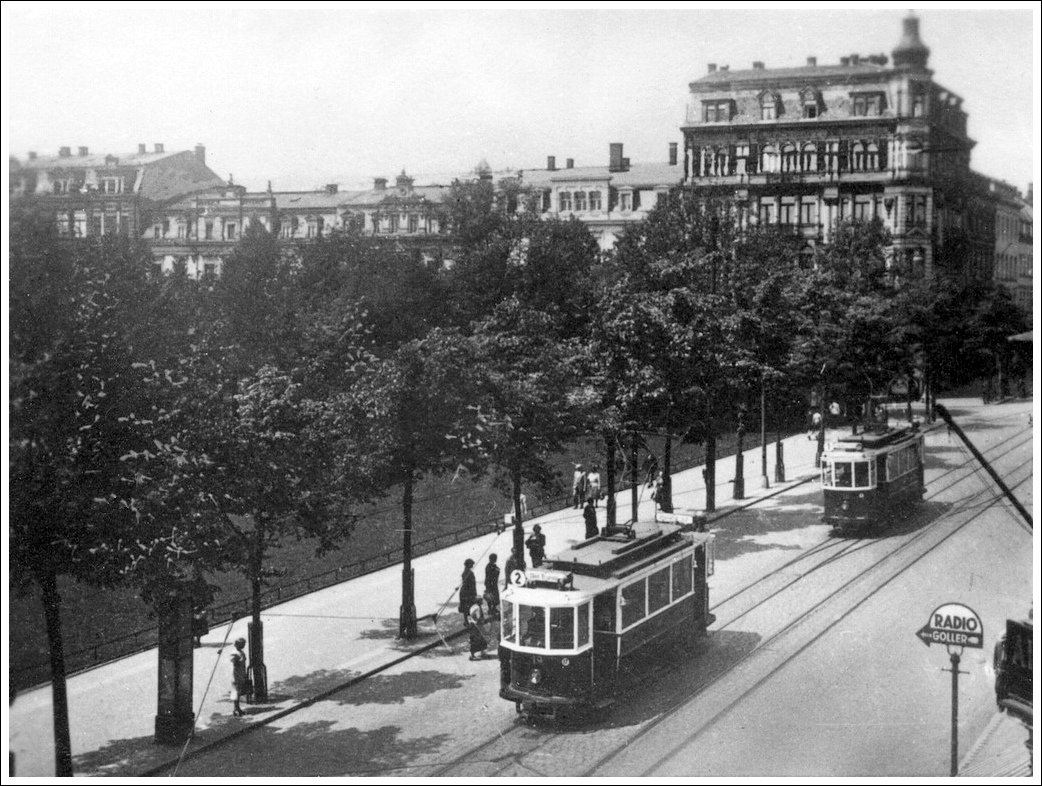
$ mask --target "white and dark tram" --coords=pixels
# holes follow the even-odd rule
[[[712,534],[695,531],[693,526],[649,522],[636,524],[636,529],[601,530],[603,534],[578,543],[525,573],[501,595],[500,697],[515,703],[519,713],[561,716],[571,711],[607,708],[647,670],[653,651],[678,638],[702,635],[715,618],[710,614],[707,578],[713,573]]]
[[[854,533],[904,516],[921,500],[925,492],[924,465],[924,437],[917,424],[902,428],[879,428],[856,435],[847,435],[828,445],[821,458],[821,481],[824,499],[824,520],[839,531]]]

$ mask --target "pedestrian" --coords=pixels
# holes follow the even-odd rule
[[[516,547],[512,548],[510,557],[507,559],[504,570],[505,574],[504,589],[513,583],[512,575],[515,571],[524,569]]]
[[[808,440],[813,440],[820,430],[822,423],[822,415],[820,411],[815,410],[812,414],[811,419],[811,426],[808,435]]]
[[[581,463],[575,463],[574,468],[572,490],[572,499],[575,510],[582,506],[585,499],[586,487],[586,476]]]
[[[470,661],[483,660],[484,652],[489,645],[483,629],[484,617],[480,597],[469,607],[466,617],[466,623],[470,645]]]
[[[650,488],[653,484],[655,479],[659,472],[658,467],[658,461],[656,456],[652,453],[648,452],[642,465],[642,470],[645,480],[645,484]]]
[[[498,584],[500,573],[500,569],[497,563],[498,555],[492,552],[489,556],[485,571],[484,593],[484,597],[488,605],[489,619],[497,618],[499,613],[499,589]]]
[[[601,480],[598,466],[594,464],[587,478],[587,499],[592,499],[595,507],[601,497]]]
[[[840,405],[837,401],[833,400],[829,407],[829,413],[831,416],[830,420],[833,428],[838,428],[839,424],[839,418],[841,414],[841,409]]]
[[[660,472],[654,481],[651,497],[652,500],[657,507],[661,507],[664,482],[663,474]]]
[[[585,538],[590,539],[598,536],[598,527],[596,510],[591,501],[587,501],[586,505],[583,511],[583,515],[585,526]]]
[[[232,685],[233,715],[237,717],[245,716],[245,711],[241,708],[240,701],[243,696],[248,696],[252,692],[247,673],[247,659],[244,651],[246,640],[240,637],[234,643],[235,648],[230,656],[230,660],[232,664]]]
[[[542,534],[540,525],[536,524],[533,528],[533,530],[526,542],[531,561],[533,567],[538,567],[543,561],[545,554],[546,537]]]
[[[464,564],[464,570],[461,577],[461,583],[459,591],[459,603],[458,610],[463,616],[464,625],[467,626],[468,614],[470,608],[478,598],[476,586],[476,579],[472,569],[475,563],[473,559],[467,558]]]

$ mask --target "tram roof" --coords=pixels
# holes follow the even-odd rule
[[[832,451],[855,451],[877,449],[893,445],[917,436],[921,433],[915,425],[901,428],[887,428],[883,430],[866,431],[860,434],[840,437],[832,447]]]
[[[600,535],[577,543],[565,550],[550,556],[548,560],[555,571],[566,571],[578,576],[610,579],[621,578],[666,558],[689,547],[693,543],[707,542],[712,536],[706,533],[684,533],[684,527],[675,524],[651,522],[638,522],[633,528],[631,537],[629,531],[606,536]]]

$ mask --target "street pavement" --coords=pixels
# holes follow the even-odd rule
[[[345,687],[377,674],[420,654],[440,647],[452,657],[438,659],[455,675],[469,655],[455,596],[465,558],[475,559],[479,587],[489,553],[497,553],[502,567],[510,550],[512,534],[508,532],[487,534],[414,560],[416,608],[420,618],[419,635],[412,641],[397,640],[401,582],[401,566],[393,566],[266,609],[262,614],[270,698],[265,704],[245,705],[246,717],[233,718],[230,695],[232,641],[247,634],[247,618],[212,629],[194,653],[195,732],[188,744],[164,745],[154,743],[158,667],[155,649],[93,668],[68,678],[68,692],[74,771],[78,774],[129,776],[167,772],[179,759],[216,746],[255,727],[279,721],[282,726],[294,724],[294,712]],[[731,484],[736,466],[734,456],[717,461],[716,512],[709,516],[710,529],[736,509],[815,478],[815,441],[802,434],[784,440],[785,483],[775,483],[775,445],[771,443],[767,452],[769,488],[763,488],[759,448],[744,452],[745,500],[733,501]],[[9,708],[8,740],[14,776],[54,775],[51,693],[49,684],[20,694]],[[551,554],[583,538],[582,511],[566,508],[525,522],[526,533],[539,522]],[[971,748],[964,765],[982,769],[1004,767],[1014,734],[996,721]],[[702,512],[706,501],[701,465],[673,475],[675,510]],[[726,584],[738,586],[763,568],[754,559],[730,566]],[[646,487],[640,487],[639,520],[653,520],[656,510]],[[628,489],[617,496],[618,521],[628,520],[632,498]],[[979,401],[967,399],[944,402],[962,409],[980,409]],[[604,525],[604,504],[598,510],[599,524]],[[914,415],[922,420],[921,405]]]

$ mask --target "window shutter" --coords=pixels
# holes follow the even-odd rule
[[[880,171],[888,169],[888,160],[887,156],[888,152],[888,140],[884,138],[877,140],[879,165]]]
[[[754,174],[758,171],[758,157],[759,153],[757,144],[751,143],[748,148],[749,150],[746,166],[747,173]]]
[[[839,152],[838,171],[849,171],[849,165],[848,154],[849,156],[848,143],[846,140],[840,140],[839,145]]]

